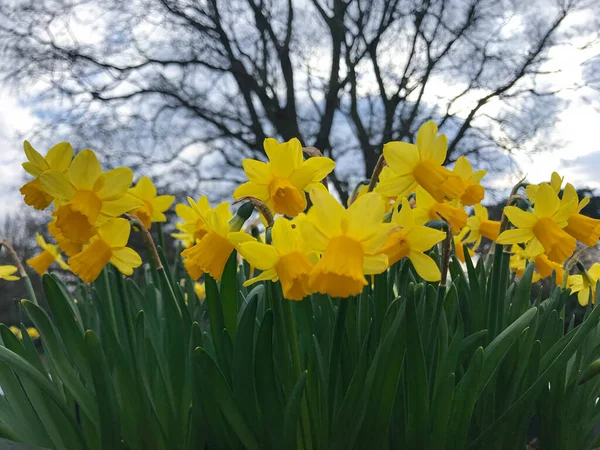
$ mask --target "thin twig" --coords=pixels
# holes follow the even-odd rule
[[[386,162],[383,153],[379,156],[379,158],[373,171],[369,184],[367,192],[372,192],[374,189],[377,183],[382,170],[386,166]]]
[[[159,270],[164,269],[158,253],[156,246],[149,230],[145,227],[141,220],[135,215],[131,214],[124,214],[128,219],[133,222],[139,227],[141,231],[145,241],[151,253],[156,265],[156,269]]]

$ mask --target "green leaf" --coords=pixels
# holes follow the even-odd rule
[[[289,397],[285,408],[284,417],[284,448],[288,448],[291,449],[296,448],[296,432],[299,423],[298,420],[300,413],[301,402],[307,377],[307,371],[303,371],[300,375]]]
[[[237,251],[233,250],[225,265],[220,285],[220,296],[224,320],[224,325],[227,329],[233,341],[236,337],[237,329],[238,297],[237,268],[238,270],[237,259]]]

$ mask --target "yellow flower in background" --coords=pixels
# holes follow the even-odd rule
[[[281,281],[284,298],[290,300],[301,300],[310,293],[309,282],[309,276],[317,259],[316,255],[310,251],[303,239],[300,232],[291,222],[284,218],[280,218],[275,221],[272,231],[272,237],[273,245],[269,245],[256,241],[249,241],[239,245],[239,252],[250,265],[262,271],[260,275],[245,282],[244,287],[261,280]]]
[[[79,253],[69,259],[71,270],[83,280],[87,282],[92,282],[96,280],[105,266],[110,262],[124,275],[132,275],[133,269],[139,267],[142,263],[140,256],[131,248],[126,247],[129,237],[131,229],[129,222],[121,217],[107,222],[98,228],[98,232],[91,240],[89,244]]]
[[[9,328],[12,333],[20,340],[22,339],[22,332],[20,328],[15,326],[10,326]]]
[[[590,295],[591,292],[591,296],[592,304],[595,301],[596,285],[600,276],[600,263],[595,263],[586,271],[587,277],[581,274],[569,276],[569,280],[571,285],[571,291],[574,293],[578,293],[578,301],[580,305],[585,306],[589,303]]]
[[[568,183],[565,188],[563,193],[562,202],[569,205],[569,215],[567,219],[567,225],[564,229],[567,233],[587,246],[592,247],[596,245],[600,237],[600,220],[594,219],[579,213],[590,201],[589,197],[584,197],[579,201],[577,192],[572,184]]]
[[[563,230],[567,223],[571,208],[570,204],[560,201],[556,193],[549,184],[542,183],[536,194],[536,201],[532,212],[526,212],[514,206],[505,207],[504,212],[516,229],[509,230],[502,232],[496,241],[500,244],[506,244],[527,243],[527,255],[532,258],[545,252],[551,261],[561,263],[571,256],[576,246],[576,239],[572,237]]]
[[[465,256],[463,244],[465,244],[465,237],[469,232],[469,228],[465,228],[458,234],[453,236],[453,240],[455,252],[456,256],[460,262],[465,263]],[[471,258],[475,255],[475,251],[468,247],[468,253]]]
[[[211,210],[208,199],[202,195],[195,204],[194,208],[184,204],[176,204],[176,213],[183,222],[180,222],[175,225],[179,233],[173,233],[171,236],[182,241],[185,248],[188,248],[204,237],[208,232],[204,223],[203,217],[208,217]]]
[[[509,264],[509,268],[516,273],[517,276],[522,277],[528,261],[524,254],[524,250],[518,244],[513,244],[511,248],[511,255]],[[536,282],[540,280],[540,274],[536,271],[534,271],[532,277],[532,281]]]
[[[271,137],[264,141],[264,148],[269,160],[267,163],[251,159],[245,159],[242,164],[249,181],[238,187],[233,194],[233,198],[238,199],[248,196],[254,197],[262,201],[273,211],[290,217],[294,217],[306,209],[307,204],[305,192],[317,187],[326,176],[333,171],[335,164],[333,160],[323,157],[313,157],[303,161],[302,146],[299,140],[294,138],[284,143],[280,143]]]
[[[232,217],[229,203],[223,202],[207,213],[204,209],[205,201],[196,203],[193,199],[188,198],[190,205],[199,216],[203,222],[206,232],[194,245],[181,253],[182,257],[186,260],[188,265],[193,265],[196,270],[208,273],[216,280],[220,281],[226,262],[237,244],[254,239],[249,234],[239,231],[230,231],[229,221]]]
[[[407,257],[411,262],[418,274],[425,280],[433,282],[440,280],[440,271],[435,260],[425,253],[430,250],[433,246],[443,240],[447,236],[445,232],[427,227],[417,222],[417,212],[410,207],[408,200],[405,197],[402,201],[400,211],[394,211],[392,218],[392,224],[397,225],[398,229],[392,232],[380,252],[387,255],[390,266],[403,258]]]
[[[206,296],[206,291],[204,282],[200,283],[201,282],[196,282],[194,285],[194,289],[195,293],[199,300],[204,300]]]
[[[416,212],[419,222],[424,223],[430,220],[444,220],[449,224],[453,234],[458,234],[466,225],[468,216],[463,207],[457,206],[459,202],[437,202],[427,191],[418,186],[416,193]]]
[[[32,340],[36,340],[40,338],[40,335],[37,329],[33,327],[29,327],[26,329],[27,333]]]
[[[463,182],[465,187],[464,191],[460,195],[460,202],[466,206],[472,206],[481,202],[485,195],[485,189],[481,186],[480,182],[487,172],[486,170],[480,170],[474,171],[466,156],[460,156],[457,160],[453,169],[453,173],[459,176]]]
[[[298,225],[305,242],[315,251],[323,255],[313,269],[309,277],[309,287],[312,292],[317,292],[343,298],[359,294],[367,283],[364,276],[384,272],[388,266],[388,256],[379,253],[394,225],[381,223],[386,209],[384,198],[376,193],[369,193],[357,199],[348,209],[344,209],[328,192],[315,188],[310,194],[313,205],[306,215],[299,216]]]
[[[93,150],[83,150],[75,156],[66,175],[60,171],[52,169],[45,172],[40,176],[42,188],[56,199],[57,203],[56,218],[56,226],[67,239],[76,244],[86,244],[96,233],[96,227],[111,218],[116,217],[138,206],[142,206],[143,202],[127,193],[133,177],[132,171],[128,168],[122,167],[103,173],[99,162]]]
[[[437,136],[437,125],[433,122],[427,122],[420,129],[417,136],[417,145],[396,141],[384,144],[383,153],[388,166],[382,172],[376,191],[384,195],[393,196],[406,196],[415,191],[416,187],[420,186],[430,194],[436,201],[441,202],[447,199],[452,200],[460,196],[465,190],[465,185],[459,176],[442,166],[446,158],[447,146],[447,137],[442,134]]]
[[[0,279],[3,279],[8,281],[12,281],[19,280],[19,276],[13,275],[18,271],[17,267],[10,265],[0,265]]]
[[[560,176],[557,172],[553,172],[551,176],[550,185],[553,191],[558,195],[560,192],[564,178]],[[528,185],[526,188],[526,192],[527,196],[531,203],[535,203],[540,185]]]
[[[154,222],[167,222],[164,212],[170,208],[175,199],[173,195],[157,195],[156,187],[148,177],[142,176],[136,185],[128,190],[129,194],[142,201],[144,205],[134,209],[130,212],[138,217],[145,227],[149,229]]]
[[[73,256],[80,252],[83,248],[83,244],[75,243],[65,237],[61,230],[56,226],[56,217],[53,213],[53,219],[48,225],[48,231],[55,240],[62,251],[68,256]]]
[[[50,149],[45,157],[35,150],[28,141],[24,141],[24,150],[28,161],[22,164],[23,168],[35,178],[21,187],[20,191],[24,198],[25,203],[39,210],[43,210],[51,204],[54,199],[52,195],[44,191],[40,182],[40,176],[45,172],[49,170],[56,170],[60,172],[65,172],[68,168],[71,162],[73,154],[73,150],[70,144],[66,142],[62,142],[54,146]]]
[[[468,218],[466,223],[469,233],[468,237],[464,241],[467,243],[475,242],[475,246],[479,246],[482,236],[495,242],[498,237],[501,223],[498,221],[489,220],[487,208],[477,203],[474,207],[474,215]]]
[[[69,270],[69,266],[64,262],[60,253],[58,246],[46,243],[43,237],[38,232],[36,235],[36,239],[39,246],[43,251],[36,256],[27,260],[27,264],[31,266],[40,276],[44,274],[54,262],[58,263],[61,268],[65,270]]]

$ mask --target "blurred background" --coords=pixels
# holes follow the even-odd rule
[[[600,187],[600,141],[596,135],[600,124],[600,2],[591,0],[179,0],[1,0],[0,11],[0,236],[9,239],[26,259],[34,254],[36,230],[44,234],[46,217],[24,206],[17,189],[24,181],[22,140],[26,138],[43,154],[58,141],[70,141],[75,149],[93,148],[107,167],[129,165],[138,176],[149,175],[162,191],[179,197],[206,195],[213,201],[229,199],[233,188],[244,180],[240,162],[247,157],[263,159],[262,141],[271,135],[283,141],[298,136],[305,146],[314,146],[338,162],[329,187],[345,203],[357,182],[369,177],[385,142],[397,140],[413,141],[421,124],[434,119],[449,139],[447,164],[451,166],[460,155],[466,155],[475,167],[489,170],[484,180],[493,219],[512,184],[525,176],[530,183],[548,180],[554,169],[583,192],[593,196]],[[0,321],[13,321],[13,300],[22,296],[20,283],[1,283]],[[593,199],[585,213],[600,216],[600,199]],[[594,251],[585,256],[596,260]]]

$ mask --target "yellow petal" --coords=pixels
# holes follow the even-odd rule
[[[298,247],[298,240],[300,239],[299,230],[294,229],[290,221],[281,217],[276,220],[272,229],[272,238],[274,246],[281,255],[295,251]]]
[[[260,242],[254,241],[252,242],[247,242],[239,245],[238,249],[243,258],[247,260],[249,264],[261,270],[266,270],[274,267],[279,259],[279,254],[273,246],[262,243]]]
[[[169,209],[175,200],[175,196],[171,195],[160,195],[162,196],[157,196],[153,201],[153,206],[155,210],[162,213]]]
[[[95,183],[98,178],[102,173],[101,166],[94,152],[88,148],[78,153],[73,160],[68,171],[68,176],[69,180],[76,188],[84,190],[92,190]]]
[[[504,212],[512,224],[519,228],[527,228],[531,229],[535,224],[537,220],[536,216],[534,214],[524,211],[517,207],[513,206],[507,206],[504,208]]]
[[[434,139],[432,147],[432,159],[436,164],[441,165],[443,164],[446,158],[448,141],[446,136],[443,133]]]
[[[418,274],[426,281],[435,282],[440,280],[441,276],[439,268],[434,260],[426,254],[418,252],[410,252],[408,257]]]
[[[302,150],[302,146],[300,142],[297,138],[293,138],[287,142],[281,143],[271,137],[264,140],[264,148],[270,162],[270,168],[274,175],[283,178],[289,178],[295,169],[301,165],[303,161]]]
[[[312,183],[320,182],[325,177],[332,172],[335,166],[335,162],[329,158],[323,157],[312,157],[302,163],[290,176],[289,180],[292,185],[299,189],[304,189]]]
[[[539,189],[539,185],[528,185],[526,188],[526,192],[527,196],[531,203],[535,203],[537,197],[537,193]]]
[[[264,184],[257,184],[251,181],[249,181],[237,187],[233,193],[233,197],[236,199],[239,199],[243,197],[253,197],[258,199],[264,202],[266,202],[270,195],[269,190],[269,186]]]
[[[195,213],[200,217],[206,220],[211,211],[210,205],[208,200],[206,196],[201,196],[197,202],[196,202],[190,197],[187,198],[188,202]],[[195,221],[197,217],[193,219]]]
[[[104,215],[112,217],[117,217],[138,207],[143,206],[143,202],[130,194],[126,193],[123,197],[115,200],[104,200],[102,203],[102,208],[101,210]]]
[[[544,248],[540,241],[534,237],[527,245],[526,249],[523,252],[523,256],[528,259],[532,259],[544,252]]]
[[[130,248],[127,247],[116,250],[114,250],[110,261],[122,274],[129,276],[133,274],[133,269],[138,267],[142,265],[142,260],[138,253]]]
[[[177,204],[175,208],[177,215],[186,222],[195,222],[199,217],[192,207],[184,204]]]
[[[124,247],[126,246],[129,238],[131,228],[129,222],[125,219],[121,218],[117,218],[106,223],[99,228],[98,232],[102,239],[113,248]]]
[[[417,226],[408,231],[407,238],[410,242],[411,249],[420,252],[428,251],[436,244],[442,241],[446,237],[446,233],[442,231],[423,226]]]
[[[157,196],[157,192],[156,188],[150,179],[146,176],[142,176],[138,181],[136,185],[130,189],[130,193],[135,196],[143,200],[150,200]]]
[[[41,248],[45,250],[47,245],[42,235],[38,233],[36,233],[36,240],[38,244]]]
[[[480,204],[476,204],[475,206],[474,204],[474,210],[475,216],[479,218],[481,220],[488,220],[488,213],[487,208]]]
[[[400,196],[400,197],[408,195],[413,192],[417,186],[417,183],[412,172],[404,175],[394,175],[379,182],[374,191],[383,194],[381,195],[390,196]]]
[[[50,168],[44,157],[32,147],[30,143],[26,139],[24,142],[24,151],[27,158],[29,162],[35,166],[40,172],[47,170]]]
[[[395,141],[384,144],[383,153],[387,164],[393,171],[397,175],[403,175],[411,172],[420,161],[418,148],[414,145],[409,143],[398,141]]]
[[[526,242],[533,238],[533,233],[531,229],[515,229],[511,230],[507,230],[500,234],[496,242],[503,245],[508,244],[514,244],[519,243]]]
[[[227,233],[227,239],[232,245],[236,246],[243,243],[248,242],[254,242],[256,241],[254,237],[253,237],[249,234],[243,231],[239,231],[235,232],[231,232]]]
[[[325,251],[329,242],[329,238],[313,223],[308,219],[306,215],[300,215],[295,219],[302,237],[310,249],[321,253]]]
[[[67,170],[72,160],[73,156],[73,149],[70,143],[66,142],[61,142],[52,147],[48,152],[45,158],[50,168],[58,170],[62,172]]]
[[[124,196],[132,182],[133,176],[131,169],[124,167],[120,167],[101,174],[95,183],[93,189],[102,200],[116,200]]]
[[[310,194],[313,205],[307,214],[307,218],[310,222],[314,223],[319,230],[325,235],[329,237],[341,234],[341,222],[345,211],[342,205],[329,193],[319,190],[313,190]]]
[[[364,274],[368,275],[377,274],[384,272],[388,267],[388,259],[387,255],[383,254],[377,255],[365,255],[363,262],[363,268]]]
[[[40,175],[40,182],[44,191],[56,198],[68,201],[75,195],[75,189],[64,174],[57,170],[49,170]]]
[[[272,268],[262,272],[257,276],[248,280],[243,283],[243,286],[249,286],[257,282],[262,281],[276,281],[278,280],[278,276],[276,270]]]
[[[251,159],[245,159],[242,163],[243,168],[245,173],[249,180],[257,184],[261,184],[268,185],[270,181],[273,177],[271,170],[268,164],[264,162]]]
[[[468,160],[465,156],[460,156],[457,160],[452,171],[465,180],[470,180],[473,171],[472,167]]]
[[[549,184],[545,183],[542,183],[538,190],[534,207],[534,211],[535,215],[539,218],[544,217],[551,217],[558,209],[560,205],[560,202],[557,195]]]
[[[597,281],[600,277],[600,265],[599,263],[595,263],[587,271],[589,276],[595,281]]]
[[[344,232],[358,241],[362,241],[368,239],[374,235],[382,225],[383,217],[386,212],[386,205],[383,196],[375,192],[371,192],[360,197],[351,205],[345,213],[342,225]]]
[[[589,287],[585,288],[584,288],[578,292],[578,302],[579,302],[581,306],[586,306],[589,302],[589,300],[590,290]]]
[[[418,132],[417,137],[417,145],[419,152],[421,156],[421,160],[433,159],[433,143],[437,133],[438,128],[435,122],[429,121],[422,125]]]
[[[31,175],[35,177],[39,177],[42,172],[43,174],[43,170],[40,169],[32,163],[30,161],[22,163],[22,166],[25,171]]]

